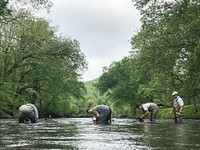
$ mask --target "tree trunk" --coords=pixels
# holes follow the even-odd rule
[[[32,95],[32,99],[31,103],[34,104],[36,104],[37,94],[38,93],[33,93]]]
[[[196,104],[196,99],[194,94],[192,98],[193,100],[194,108],[195,112],[199,112],[198,111]]]

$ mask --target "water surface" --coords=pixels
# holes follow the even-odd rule
[[[60,150],[58,149],[81,150],[93,150],[91,149],[100,150],[149,150],[153,149],[160,150],[200,150],[200,120],[183,120],[183,123],[174,123],[173,120],[157,120],[157,124],[150,124],[147,119],[144,123],[139,123],[132,119],[114,119],[114,123],[111,125],[104,126],[92,124],[91,118],[61,118],[59,119],[48,119],[50,120],[40,119],[40,123],[32,124],[18,124],[17,120],[11,119],[0,119],[0,149],[18,149],[22,150],[27,149],[34,149],[38,150],[53,149]]]

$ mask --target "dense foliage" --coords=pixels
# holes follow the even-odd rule
[[[131,39],[132,50],[130,55],[117,62],[113,62],[110,66],[104,67],[103,74],[97,79],[85,83],[81,82],[81,76],[87,65],[84,54],[81,52],[79,42],[73,39],[57,36],[57,30],[49,25],[49,22],[41,18],[34,17],[33,13],[38,9],[45,9],[49,10],[52,4],[49,0],[10,0],[12,1],[2,0],[0,3],[0,86],[0,117],[17,114],[18,107],[25,103],[30,102],[36,105],[39,109],[40,117],[46,117],[50,115],[53,117],[82,117],[87,115],[86,110],[88,106],[94,106],[100,104],[105,104],[110,106],[113,110],[114,117],[129,117],[136,113],[135,105],[138,103],[151,102],[160,103],[165,105],[172,106],[172,100],[171,93],[175,90],[179,92],[186,104],[193,104],[197,113],[199,107],[195,106],[200,102],[200,28],[200,2],[195,0],[132,0],[141,14],[141,21],[142,25],[138,32]],[[190,106],[189,114],[192,108]]]
[[[12,7],[1,5],[5,11],[9,9],[10,14],[5,12],[0,23],[0,82],[0,90],[0,117],[5,116],[5,112],[11,116],[18,113],[13,113],[18,110],[19,106],[29,102],[34,104],[38,107],[41,117],[50,115],[54,117],[65,116],[70,116],[73,112],[75,108],[72,99],[83,99],[83,96],[86,91],[83,82],[80,82],[82,72],[86,67],[85,55],[80,50],[79,42],[73,39],[57,36],[55,28],[51,27],[47,21],[43,19],[34,17],[31,13],[40,8],[46,8],[50,5],[48,1],[37,1],[21,0],[14,3],[10,3]],[[18,8],[19,3],[25,3],[30,6],[26,9]]]
[[[199,38],[200,29],[199,25],[200,21],[200,4],[198,1],[190,0],[160,1],[148,0],[133,0],[140,11],[142,16],[141,20],[142,26],[138,33],[132,37],[132,41],[131,42],[133,50],[129,57],[124,58],[121,62],[115,62],[105,69],[104,72],[99,79],[98,88],[102,93],[107,93],[113,99],[113,103],[118,107],[122,107],[122,105],[127,104],[134,109],[136,103],[150,102],[161,103],[165,105],[172,105],[172,100],[171,93],[175,90],[179,92],[185,101],[186,104],[194,104],[199,103],[200,95],[200,36]],[[197,107],[194,108],[197,112]]]

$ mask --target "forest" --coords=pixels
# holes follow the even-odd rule
[[[52,5],[51,0],[1,0],[0,5],[0,100],[0,118],[11,117],[16,117],[19,106],[25,103],[32,103],[36,105],[39,111],[40,117],[46,117],[50,115],[54,117],[83,117],[87,116],[86,111],[87,107],[102,104],[109,105],[113,110],[114,116],[121,117],[130,117],[137,113],[135,107],[138,103],[152,102],[171,107],[173,102],[171,94],[174,91],[178,91],[184,100],[185,105],[194,107],[193,113],[198,112],[200,100],[200,17],[200,1],[192,0],[132,0],[133,3],[141,13],[141,28],[132,37],[130,43],[132,47],[130,54],[121,60],[104,67],[102,75],[97,79],[86,82],[82,82],[82,75],[87,68],[87,63],[85,55],[81,51],[79,40],[64,37],[56,35],[57,29],[51,26],[47,20],[35,17],[34,12],[39,9],[46,9],[48,12]]]

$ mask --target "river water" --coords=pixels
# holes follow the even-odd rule
[[[200,150],[200,120],[183,120],[183,123],[176,123],[172,120],[157,120],[157,124],[151,124],[145,119],[145,123],[141,123],[137,122],[133,119],[112,119],[115,121],[110,125],[105,126],[93,124],[91,118],[61,118],[59,119],[40,119],[40,122],[35,124],[18,124],[17,119],[0,119],[0,150],[9,149],[17,149],[22,150],[29,149],[38,150],[53,149],[58,150],[62,149],[71,150],[140,150],[149,150],[153,149],[160,150]]]

